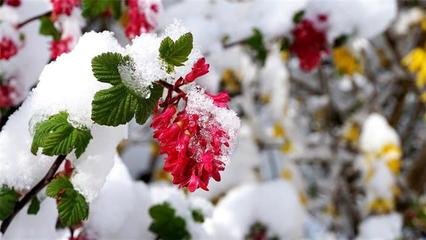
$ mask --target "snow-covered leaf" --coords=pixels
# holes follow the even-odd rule
[[[149,98],[147,99],[141,99],[138,104],[136,111],[135,116],[137,123],[142,124],[144,124],[149,117],[152,113],[154,109],[162,95],[163,91],[163,87],[157,84],[154,84],[151,90],[151,94]]]
[[[38,149],[42,147],[42,153],[49,156],[62,155],[68,155],[74,148],[77,159],[84,152],[89,142],[92,137],[89,129],[84,127],[78,128],[73,127],[68,121],[68,113],[64,112],[60,112],[37,124],[36,127],[31,148],[32,154],[37,154]]]

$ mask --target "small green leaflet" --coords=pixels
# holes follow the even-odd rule
[[[204,216],[204,215],[201,209],[193,209],[191,213],[192,213],[192,216],[195,222],[202,223],[203,223],[205,219]]]
[[[59,40],[61,36],[61,34],[56,28],[50,18],[46,16],[44,16],[40,18],[41,24],[40,22],[39,33],[43,35],[50,36],[55,40]]]
[[[253,51],[255,59],[259,61],[263,66],[265,62],[267,55],[267,50],[265,46],[262,33],[259,30],[255,28],[253,30],[253,35],[247,39],[244,43]]]
[[[13,189],[6,186],[2,186],[0,189],[0,220],[4,220],[12,214],[14,210],[15,206],[19,199],[19,194]]]
[[[28,214],[32,215],[36,215],[38,212],[40,208],[40,202],[36,196],[34,197],[33,197],[28,208],[27,213]]]
[[[113,86],[111,88],[101,90],[96,93],[92,102],[92,120],[101,125],[116,126],[128,123],[134,116],[139,124],[144,124],[151,114],[158,101],[162,95],[163,89],[160,85],[154,84],[151,89],[151,93],[149,98],[144,98],[140,96],[123,84],[118,68],[119,64],[127,64],[131,61],[129,57],[124,57],[117,53],[104,53],[93,58],[92,63],[92,70],[95,77],[102,82],[109,83]]]
[[[60,112],[37,124],[36,127],[31,148],[31,152],[35,155],[40,147],[42,149],[42,153],[49,156],[64,155],[68,155],[74,148],[77,159],[79,158],[85,150],[92,136],[89,129],[84,127],[78,128],[73,127],[68,121],[68,113],[64,112]]]
[[[73,189],[73,185],[72,184],[67,177],[63,176],[59,176],[52,180],[48,185],[46,189],[46,195],[53,198],[56,198],[62,190],[66,190]]]
[[[296,12],[293,17],[293,23],[297,24],[298,22],[299,24],[300,20],[301,22],[304,17],[305,12],[302,10],[297,12]]]
[[[184,219],[178,216],[176,216],[175,211],[170,205],[169,203],[165,202],[164,203],[152,206],[149,210],[149,213],[153,220],[149,228],[150,231],[157,235],[157,239],[167,240],[184,239],[191,239],[191,236],[186,227],[186,223]]]
[[[53,198],[57,199],[57,207],[60,221],[63,225],[68,227],[77,225],[88,218],[89,210],[89,206],[84,197],[84,196],[74,189],[74,188],[68,177],[62,176],[58,176],[47,185],[46,195]]]
[[[175,66],[183,66],[184,62],[188,61],[188,57],[192,50],[193,46],[193,35],[189,32],[180,37],[178,40],[174,41],[169,37],[166,37],[161,43],[159,50],[160,54],[160,58],[164,60],[167,65],[167,71],[169,72],[173,71]]]
[[[121,6],[122,1],[120,0],[83,0],[82,3],[82,15],[85,17],[96,17],[101,15],[105,12],[109,10],[111,10],[112,13],[115,19],[119,19],[121,15],[122,5]]]

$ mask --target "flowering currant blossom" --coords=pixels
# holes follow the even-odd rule
[[[134,38],[142,33],[151,32],[156,28],[157,24],[157,19],[159,15],[159,11],[161,6],[161,2],[154,0],[128,0],[128,21],[125,27],[125,33],[128,38]]]
[[[12,86],[8,85],[1,85],[0,88],[0,108],[6,108],[10,107],[14,105],[13,97],[12,97],[15,91],[15,90]]]
[[[299,22],[292,31],[293,38],[293,42],[291,46],[291,52],[295,54],[298,58],[300,62],[300,67],[302,70],[307,72],[312,70],[317,67],[320,63],[322,55],[327,52],[327,42],[325,30],[322,27],[323,23],[327,21],[327,16],[323,15],[318,15],[316,21],[309,19],[304,19]]]
[[[10,6],[15,7],[19,7],[21,3],[21,0],[6,0],[5,3]]]
[[[220,181],[220,171],[224,170],[225,163],[229,156],[233,142],[240,124],[239,120],[234,112],[228,109],[229,96],[223,92],[217,95],[209,94],[199,87],[192,86],[187,93],[182,91],[177,96],[173,97],[169,94],[165,100],[159,103],[159,107],[153,117],[152,126],[154,130],[154,137],[160,142],[160,152],[167,154],[164,167],[164,170],[170,172],[173,177],[173,183],[183,187],[187,187],[189,191],[194,192],[198,187],[208,191],[208,183],[211,177],[216,181]],[[205,59],[201,58],[194,65],[190,73],[183,78],[178,79],[175,84],[169,87],[175,90],[184,85],[207,73],[209,65],[205,63]],[[186,101],[185,107],[179,107],[178,102],[182,99]]]
[[[85,22],[81,16],[81,12],[78,7],[79,3],[79,0],[52,0],[53,8],[51,19],[55,24],[58,28],[61,34],[60,39],[55,39],[51,41],[50,45],[50,55],[52,60],[54,60],[62,54],[71,51],[76,44],[78,39],[81,35],[81,28]]]
[[[55,18],[60,15],[64,14],[70,16],[74,8],[80,4],[80,0],[51,0],[52,6],[52,14],[53,18]]]
[[[17,54],[18,50],[18,48],[17,46],[12,39],[5,37],[4,37],[0,39],[0,59],[5,60],[7,60]]]

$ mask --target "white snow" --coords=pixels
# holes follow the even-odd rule
[[[395,130],[389,125],[384,117],[376,113],[372,113],[374,114],[369,115],[365,121],[362,128],[362,132],[360,138],[360,147],[362,151],[367,152],[371,152],[375,153],[380,151],[382,147],[386,144],[394,144],[399,146],[399,138]]]
[[[226,196],[218,203],[214,212],[212,220],[213,227],[214,239],[243,239],[248,232],[253,223],[259,222],[264,225],[269,229],[268,236],[276,236],[282,239],[303,239],[303,226],[306,216],[306,212],[299,200],[298,194],[295,188],[287,182],[282,180],[276,180],[259,184],[243,185],[228,192]]]
[[[401,237],[402,229],[402,215],[395,213],[391,213],[393,214],[375,216],[371,216],[366,219],[360,224],[359,229],[359,234],[357,239],[361,240],[366,239],[364,240],[373,239],[397,239]]]

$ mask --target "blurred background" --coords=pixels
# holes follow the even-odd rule
[[[210,72],[198,82],[211,92],[227,91],[232,97],[231,108],[237,112],[242,121],[238,143],[231,160],[227,163],[220,182],[209,182],[209,191],[199,190],[189,193],[170,184],[171,177],[162,169],[164,156],[160,155],[149,126],[130,125],[128,139],[119,144],[116,162],[103,190],[92,205],[89,220],[78,235],[83,239],[158,239],[149,230],[150,218],[146,209],[166,201],[186,223],[184,231],[177,226],[172,227],[170,239],[288,239],[415,239],[426,237],[426,199],[424,194],[426,179],[426,1],[420,0],[150,0],[81,0],[62,1],[72,5],[69,15],[52,16],[53,1],[35,0],[2,0],[0,9],[0,122],[2,127],[36,84],[44,65],[72,49],[81,35],[89,31],[112,31],[124,46],[135,36],[151,32],[160,32],[168,25],[177,21],[193,33],[195,43],[210,65]]]

